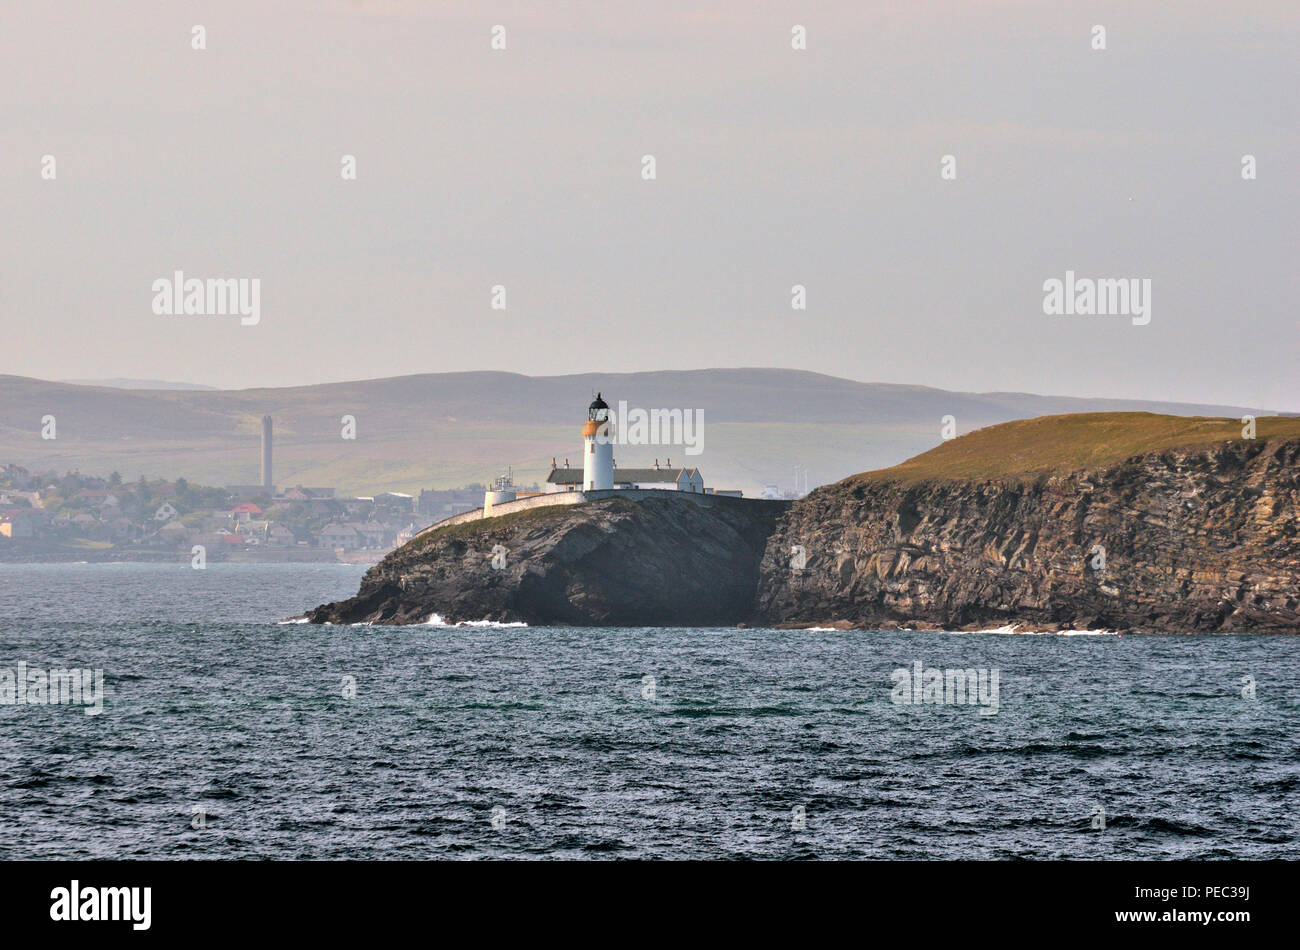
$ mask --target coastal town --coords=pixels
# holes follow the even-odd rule
[[[428,525],[481,504],[485,486],[421,490],[418,495],[389,491],[370,496],[343,497],[330,487],[293,486],[283,490],[254,486],[205,487],[183,479],[125,481],[115,472],[103,477],[76,472],[34,471],[13,463],[0,467],[0,561],[95,560],[169,560],[189,558],[195,546],[203,546],[207,559],[218,561],[336,561],[367,564],[378,559]]]

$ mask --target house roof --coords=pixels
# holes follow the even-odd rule
[[[615,483],[626,482],[676,482],[681,480],[684,476],[688,478],[699,470],[695,469],[689,470],[682,468],[656,468],[614,468],[614,479]]]
[[[698,473],[698,468],[689,470],[682,468],[615,468],[613,474],[614,483],[670,483],[680,481],[683,475],[690,476]],[[581,484],[583,480],[583,470],[579,468],[555,468],[548,475],[547,482],[553,484]]]
[[[232,513],[238,513],[261,514],[263,509],[250,502],[244,502],[232,509]]]

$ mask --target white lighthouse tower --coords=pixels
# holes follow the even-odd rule
[[[589,406],[589,418],[583,428],[584,447],[583,490],[613,489],[613,424],[609,417],[609,407],[598,392],[595,399]]]

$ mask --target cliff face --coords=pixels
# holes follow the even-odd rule
[[[981,628],[1017,622],[1034,629],[1097,628],[1162,632],[1221,631],[1300,632],[1300,440],[1234,441],[1203,449],[1153,452],[1083,473],[976,480],[919,480],[861,477],[819,489],[793,507],[770,538],[763,559],[754,622],[778,625],[840,624],[860,627]],[[796,545],[803,548],[807,562],[801,571],[791,565]]]
[[[313,623],[425,623],[434,612],[448,622],[480,620],[523,621],[533,625],[731,625],[748,617],[753,608],[763,547],[788,503],[751,501],[711,496],[701,504],[673,497],[636,502],[615,497],[574,506],[544,508],[442,528],[418,537],[367,571],[356,598],[315,608],[308,616]]]
[[[1099,628],[1159,632],[1300,632],[1300,418],[1260,418],[1258,439],[1242,439],[1240,421],[1126,412],[1045,417],[977,430],[894,467],[822,487],[795,504],[718,497],[610,498],[573,506],[547,507],[440,528],[395,551],[366,574],[357,597],[311,611],[312,622],[424,623],[435,613],[449,622],[487,619],[545,625],[808,625],[976,629],[1015,623],[1038,630]]]

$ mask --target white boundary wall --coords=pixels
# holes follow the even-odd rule
[[[665,491],[661,489],[609,489],[588,491],[569,491],[546,493],[493,505],[489,517],[496,517],[535,508],[578,504],[614,497],[621,497],[636,501],[649,499],[660,501],[668,499],[712,508],[719,504],[748,505],[763,504],[789,506],[789,501],[758,499],[680,491]],[[442,520],[420,531],[416,537],[443,527],[481,520],[485,517],[482,507]]]

